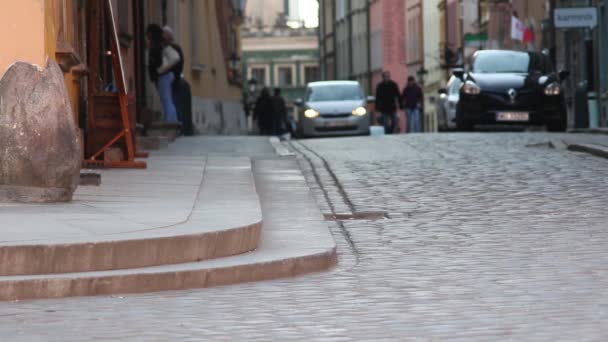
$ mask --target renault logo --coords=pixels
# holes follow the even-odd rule
[[[514,89],[510,89],[508,92],[509,98],[510,96],[511,103],[515,103],[517,95],[517,91]]]

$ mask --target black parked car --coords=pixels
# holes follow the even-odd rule
[[[547,125],[548,131],[565,131],[567,127],[567,112],[561,83],[568,75],[567,70],[556,73],[548,56],[542,53],[501,50],[483,50],[475,53],[468,72],[460,71],[455,71],[454,75],[463,81],[460,91],[460,95],[456,115],[457,127],[462,130],[472,130],[475,124],[514,124]]]

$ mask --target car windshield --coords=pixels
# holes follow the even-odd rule
[[[458,94],[461,86],[462,82],[461,80],[457,78],[453,78],[451,85],[449,87],[449,94]]]
[[[307,101],[311,102],[342,101],[357,100],[363,99],[363,94],[361,88],[357,85],[324,85],[320,86],[309,87],[307,94]]]
[[[496,52],[481,53],[475,56],[472,67],[473,73],[526,73],[539,72],[544,74],[552,72],[552,66],[548,57],[541,54],[535,53],[502,51]]]

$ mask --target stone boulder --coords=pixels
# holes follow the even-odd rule
[[[49,61],[47,68],[42,70],[33,65],[19,62],[12,65],[0,79],[0,201],[33,202],[59,202],[70,201],[79,181],[81,161],[81,148],[78,131],[75,123],[66,88],[64,77],[58,65],[53,61]]]

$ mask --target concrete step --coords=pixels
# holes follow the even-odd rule
[[[169,143],[169,138],[162,136],[136,136],[136,147],[137,151],[154,151],[163,149],[168,147]]]
[[[169,142],[173,142],[177,138],[179,130],[181,126],[176,123],[169,123],[157,121],[149,124],[146,128],[146,132],[148,137],[163,137],[168,138]]]
[[[262,214],[252,172],[250,159],[246,157],[150,157],[148,170],[102,170],[104,182],[101,186],[78,188],[74,203],[62,205],[0,205],[0,215],[4,218],[0,232],[0,275],[32,275],[124,269],[191,262],[229,256],[247,252],[256,248],[260,239]]]
[[[21,300],[28,299],[152,292],[168,290],[178,290],[216,286],[294,276],[328,269],[337,262],[336,247],[332,236],[321,213],[317,207],[294,158],[255,161],[254,169],[256,184],[262,205],[264,223],[262,239],[258,249],[249,253],[231,257],[182,264],[108,271],[46,275],[0,277],[0,300]],[[232,215],[238,215],[238,211],[233,211]]]
[[[568,150],[578,152],[582,152],[590,154],[595,156],[604,158],[608,158],[608,146],[593,144],[574,143],[568,145]]]

